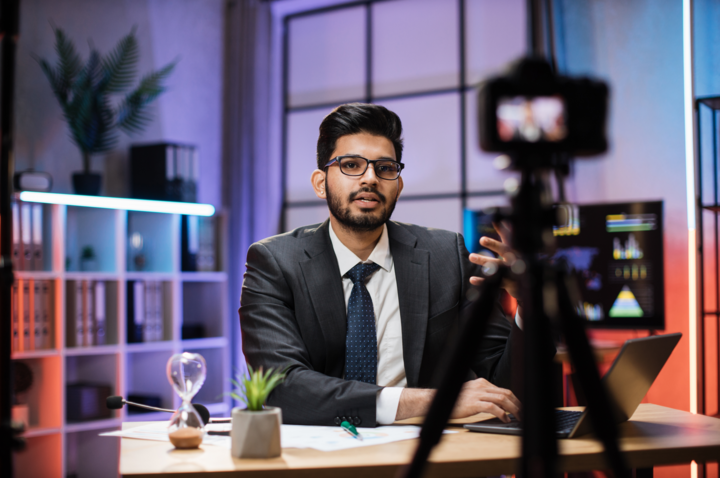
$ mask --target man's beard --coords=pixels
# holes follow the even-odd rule
[[[328,184],[326,183],[327,203],[331,214],[345,227],[350,230],[356,232],[366,232],[375,230],[385,224],[390,218],[394,209],[396,204],[396,200],[388,201],[386,197],[373,188],[364,187],[351,193],[348,198],[348,206],[343,206],[341,198],[332,194]],[[377,211],[365,211],[358,214],[353,214],[350,210],[350,206],[359,193],[371,193],[376,195],[382,208],[377,216]]]

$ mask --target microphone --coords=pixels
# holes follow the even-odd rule
[[[172,413],[175,413],[175,410],[155,407],[151,406],[128,401],[119,396],[111,396],[106,399],[106,405],[108,409],[121,409],[124,404],[150,410]],[[230,422],[232,418],[211,418],[209,411],[203,404],[192,404],[193,406],[200,416],[204,424],[206,425],[211,422],[217,423],[226,422]]]

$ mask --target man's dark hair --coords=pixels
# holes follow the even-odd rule
[[[338,139],[342,136],[363,133],[385,137],[392,142],[395,150],[396,160],[401,161],[403,145],[401,120],[395,113],[382,106],[362,103],[351,103],[339,106],[324,118],[319,129],[319,136],[317,144],[317,167],[322,170],[330,160]]]

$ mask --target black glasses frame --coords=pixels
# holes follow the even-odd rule
[[[352,158],[363,159],[366,163],[366,167],[358,174],[349,174],[340,168],[341,173],[351,177],[358,177],[364,175],[370,164],[373,164],[373,168],[377,177],[384,180],[397,180],[404,168],[404,164],[400,162],[388,159],[370,160],[358,155],[342,155],[331,159],[326,165],[325,169],[337,162],[340,167],[340,161],[345,158]],[[388,162],[396,164],[398,167],[397,177],[391,179],[385,178],[378,173],[376,163],[380,162]]]

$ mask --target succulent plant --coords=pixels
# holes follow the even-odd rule
[[[270,368],[264,372],[262,366],[255,370],[248,364],[248,372],[238,377],[238,380],[230,379],[237,388],[229,394],[237,400],[241,401],[247,405],[247,410],[252,411],[258,411],[262,410],[267,398],[274,388],[280,384],[284,379],[286,375],[285,370]]]

